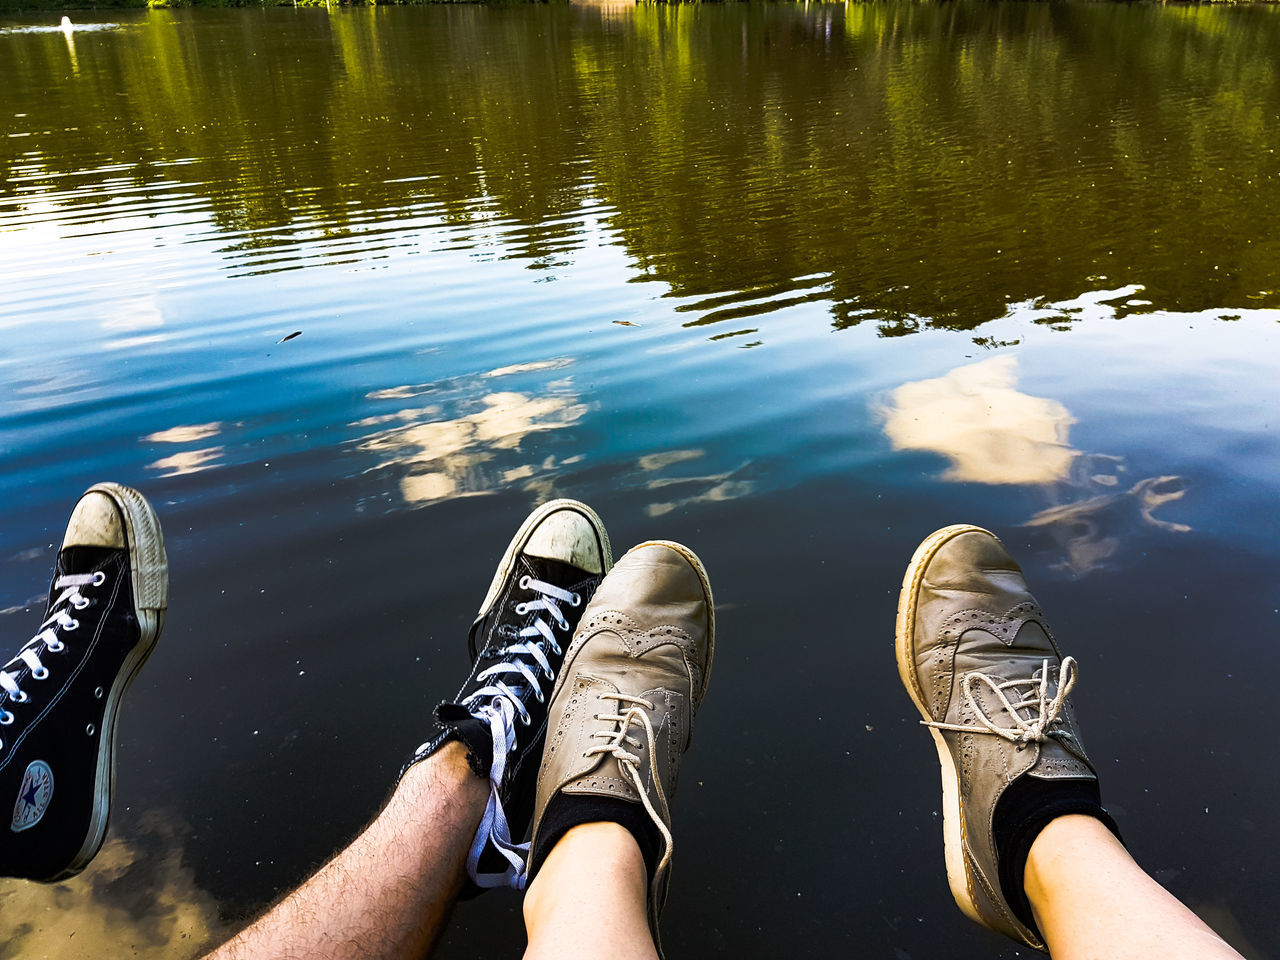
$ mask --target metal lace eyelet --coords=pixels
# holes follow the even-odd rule
[[[14,714],[6,710],[0,713],[0,725],[10,725],[14,722],[15,718]]]
[[[49,675],[49,670],[43,666],[37,670],[33,669],[31,673],[31,677],[36,680],[45,680]]]
[[[529,576],[526,575],[521,577],[518,584],[520,589],[524,589],[526,590],[529,588],[530,580]]]
[[[104,695],[104,690],[101,686],[97,686],[94,691],[94,698],[101,699]]]
[[[92,582],[94,586],[102,586],[106,581],[107,577],[104,571],[99,571],[95,573]]]
[[[81,596],[74,599],[71,602],[72,607],[77,610],[83,610],[90,606],[91,601]]]
[[[574,593],[570,601],[571,605],[576,608],[580,606],[582,602],[582,596],[578,593]]]
[[[538,703],[540,704],[544,703],[544,697],[540,690],[535,690],[535,696]]]
[[[19,690],[17,694],[11,695],[11,699],[16,703],[27,703],[31,697],[24,691]]]
[[[63,628],[69,632],[79,628],[80,622],[78,619],[72,618]]]
[[[86,726],[85,730],[86,734],[92,736],[96,731],[96,727],[91,723]]]
[[[516,605],[514,609],[517,615],[522,616],[527,613],[527,604],[522,602]]]
[[[46,643],[46,651],[54,653],[59,653],[66,649],[66,644],[58,640],[54,640]]]

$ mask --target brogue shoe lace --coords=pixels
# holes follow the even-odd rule
[[[1071,740],[1071,734],[1059,726],[1066,721],[1063,712],[1065,703],[1077,680],[1078,667],[1074,658],[1068,656],[1062,660],[1056,692],[1050,693],[1050,661],[1045,659],[1037,676],[1021,679],[1001,681],[977,670],[961,675],[959,687],[965,702],[977,719],[977,724],[948,723],[939,721],[920,721],[924,725],[942,730],[993,734],[1017,744],[1045,741],[1049,737]],[[993,694],[1011,725],[999,725],[988,714],[975,691],[980,686]],[[1019,698],[1015,703],[1011,695]]]

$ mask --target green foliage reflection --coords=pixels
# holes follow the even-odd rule
[[[1157,306],[1181,309],[1280,305],[1280,10],[1266,8],[955,3],[945,5],[541,7],[153,13],[137,23],[69,45],[61,34],[3,35],[10,75],[0,91],[0,114],[47,136],[0,138],[2,216],[51,192],[70,205],[125,178],[140,191],[187,191],[211,210],[232,269],[300,266],[299,245],[319,238],[337,259],[381,232],[394,244],[404,223],[442,224],[464,246],[497,231],[504,253],[549,268],[586,243],[583,211],[600,210],[642,277],[663,281],[703,323],[749,316],[789,302],[829,301],[837,328],[871,318],[887,336],[935,325],[966,329],[1002,314],[1013,300],[1070,298],[1086,289],[1140,282]]]

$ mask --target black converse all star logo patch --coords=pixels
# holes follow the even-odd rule
[[[12,832],[20,832],[36,825],[45,813],[52,798],[54,787],[53,774],[48,764],[41,760],[33,760],[26,769],[13,811],[11,826]]]

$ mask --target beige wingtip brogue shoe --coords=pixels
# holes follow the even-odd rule
[[[701,562],[689,548],[667,541],[649,541],[630,550],[607,575],[588,606],[568,651],[551,699],[547,740],[538,779],[533,841],[536,848],[543,815],[551,798],[560,793],[618,798],[642,805],[662,836],[663,852],[649,880],[648,911],[655,944],[659,944],[658,920],[668,889],[673,849],[670,804],[675,792],[682,756],[691,741],[693,719],[705,695],[714,653],[715,614],[710,585]]]
[[[1037,932],[1020,919],[1002,891],[993,820],[1000,797],[1019,779],[1096,781],[1096,773],[1083,748],[1068,699],[1077,678],[1075,660],[1061,654],[1041,610],[1027,586],[1020,567],[995,535],[980,527],[962,524],[939,529],[923,541],[908,566],[900,595],[896,634],[896,655],[900,677],[934,739],[941,767],[946,865],[950,889],[963,912],[977,922],[1036,949],[1046,949]]]

